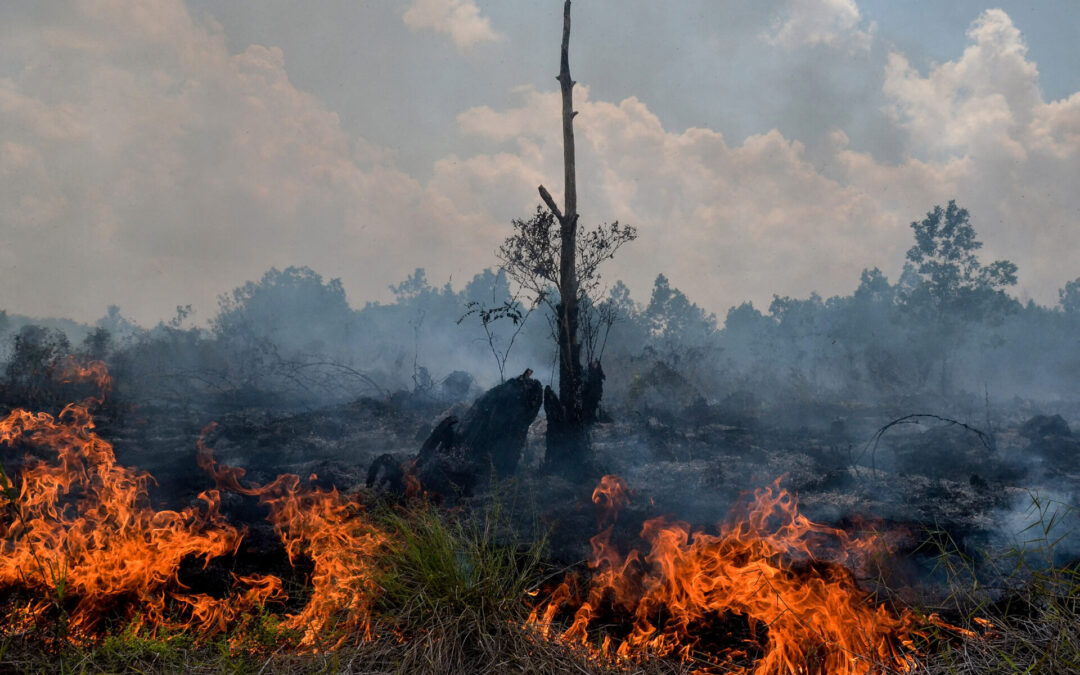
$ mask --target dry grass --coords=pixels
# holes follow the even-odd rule
[[[964,554],[959,547],[945,532],[934,532],[930,540],[936,548],[939,569],[945,573],[950,594],[939,610],[946,612],[967,634],[945,631],[935,636],[934,647],[922,660],[922,669],[930,674],[971,675],[989,673],[1080,673],[1080,560],[1063,564],[1058,560],[1061,547],[1075,532],[1078,512],[1074,506],[1045,498],[1033,493],[1029,513],[1030,525],[1018,535],[1021,541],[1011,549],[992,558]]]
[[[325,653],[298,653],[285,646],[275,649],[230,648],[224,639],[197,645],[187,638],[159,639],[119,636],[92,647],[43,651],[43,642],[35,636],[7,640],[0,648],[0,671],[27,673],[246,673],[289,674],[300,673],[429,673],[433,674],[458,673],[513,673],[606,675],[617,673],[637,673],[643,675],[676,675],[690,672],[686,665],[660,661],[614,667],[593,663],[581,651],[540,638],[535,632],[508,621],[496,621],[471,611],[455,612],[447,611],[431,613],[423,623],[412,623],[407,639],[384,626],[375,639]]]
[[[930,674],[973,675],[988,673],[1080,673],[1080,577],[1075,568],[1054,566],[1011,580],[1011,585],[997,602],[988,603],[985,593],[977,592],[969,594],[968,610],[958,622],[969,634],[958,634],[953,631],[941,631],[934,641],[936,647],[922,659],[921,669]]]
[[[529,609],[526,599],[545,577],[543,536],[518,539],[496,506],[473,517],[450,516],[426,505],[405,511],[389,509],[378,516],[396,543],[383,565],[384,575],[377,580],[383,590],[373,639],[323,653],[298,653],[272,614],[255,618],[238,634],[202,641],[185,634],[151,637],[122,632],[90,646],[56,648],[55,633],[43,627],[40,632],[0,638],[0,672],[53,673],[552,673],[672,675],[691,672],[691,665],[659,660],[614,665],[595,663],[578,649],[543,639],[524,625]],[[1047,520],[1042,512],[1042,537],[1029,540],[1026,547],[992,562],[999,575],[987,582],[987,561],[968,558],[941,532],[934,538],[952,593],[940,606],[922,608],[923,612],[938,611],[969,634],[942,628],[928,630],[929,642],[917,671],[933,674],[1032,673],[1080,673],[1080,574],[1075,565],[1053,565],[1053,522],[1062,522],[1059,512]]]

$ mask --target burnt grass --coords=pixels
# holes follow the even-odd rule
[[[781,485],[798,495],[801,511],[811,519],[856,532],[879,532],[893,553],[874,577],[860,580],[866,589],[891,602],[942,613],[952,621],[970,626],[970,609],[988,609],[1036,622],[1044,603],[1020,590],[997,588],[985,596],[958,598],[956,569],[940,563],[946,554],[967,562],[963,572],[973,579],[1013,544],[1002,536],[1003,514],[1014,512],[1042,484],[1073,495],[1080,486],[1077,445],[1067,428],[1034,429],[1027,410],[993,422],[986,439],[958,424],[934,419],[892,427],[873,445],[874,432],[912,410],[848,406],[809,406],[800,415],[763,409],[735,413],[699,402],[674,413],[613,408],[590,432],[595,456],[572,479],[543,471],[544,416],[532,425],[517,476],[493,477],[472,494],[440,495],[443,506],[469,512],[498,501],[509,516],[509,527],[523,538],[547,536],[543,567],[552,575],[570,569],[585,575],[590,536],[599,529],[590,493],[600,475],[619,474],[632,490],[631,501],[619,516],[611,539],[622,553],[644,544],[636,537],[644,520],[665,514],[712,532],[740,497],[783,476]],[[196,442],[204,435],[220,463],[246,468],[249,481],[262,484],[287,471],[345,492],[362,491],[369,463],[384,452],[408,460],[440,419],[465,405],[397,398],[367,399],[298,413],[235,405],[227,409],[162,403],[119,406],[98,416],[98,433],[114,444],[118,461],[154,475],[151,498],[159,508],[191,503],[213,481],[196,467]],[[225,595],[232,574],[269,573],[282,577],[288,587],[301,587],[311,564],[290,565],[256,498],[225,493],[222,508],[231,521],[248,526],[242,548],[231,558],[183,566],[179,580],[197,592]],[[285,654],[269,661],[222,664],[215,656],[206,661],[209,671],[263,667],[268,673],[321,669],[352,672],[400,672],[401,655],[372,644],[347,654],[349,666],[324,656],[296,659]],[[87,657],[84,669],[198,670],[192,661],[102,661]],[[707,627],[712,641],[746,642],[746,620],[724,615]],[[562,654],[546,665],[508,667],[516,671],[563,672],[563,668],[603,671],[573,654]],[[43,663],[14,648],[3,670],[41,671]],[[928,662],[930,672],[981,672],[975,669]],[[17,448],[3,450],[5,466],[18,472]],[[1074,554],[1065,549],[1054,562],[1067,568]],[[611,625],[620,625],[617,607],[607,608]],[[501,672],[490,664],[474,664],[477,671]],[[671,663],[651,672],[674,672],[682,668]],[[950,654],[956,645],[951,637],[942,643]],[[549,653],[533,645],[530,654]],[[393,495],[373,496],[393,502]]]
[[[543,472],[545,422],[542,415],[532,424],[517,476],[498,477],[471,495],[442,495],[448,505],[475,509],[494,499],[507,504],[522,535],[541,529],[549,536],[548,553],[553,565],[572,565],[588,558],[590,536],[598,530],[590,493],[600,475],[621,475],[633,492],[630,504],[621,515],[613,537],[623,551],[640,544],[636,538],[643,520],[664,514],[708,530],[725,518],[740,496],[783,477],[781,485],[798,495],[800,510],[812,520],[844,528],[882,532],[895,553],[892,575],[932,593],[935,569],[942,532],[959,552],[995,552],[1012,544],[1001,536],[1003,514],[1024,507],[1038,487],[1052,484],[1059,492],[1080,489],[1077,441],[1069,435],[1041,436],[1026,428],[1027,410],[991,423],[989,444],[966,427],[934,419],[894,426],[873,445],[874,432],[910,410],[811,405],[800,415],[785,407],[783,424],[772,421],[779,411],[732,412],[698,403],[672,414],[613,409],[590,431],[595,458],[571,479]],[[467,406],[401,396],[386,400],[369,399],[300,413],[278,413],[262,408],[236,408],[225,413],[193,407],[141,406],[101,425],[102,434],[113,442],[119,462],[149,471],[157,479],[151,497],[169,505],[186,503],[213,482],[195,466],[196,443],[209,423],[217,423],[206,439],[221,463],[246,468],[248,480],[262,484],[287,471],[346,492],[362,489],[369,463],[384,452],[407,461],[440,419]],[[262,523],[265,515],[255,499],[225,494],[223,508],[234,520],[251,525]],[[265,542],[267,554],[276,538],[265,530]],[[260,534],[257,529],[249,536],[258,550]]]
[[[532,424],[518,475],[494,478],[471,495],[441,495],[451,505],[476,507],[492,499],[513,500],[524,529],[537,519],[551,530],[551,554],[557,562],[582,560],[588,552],[588,534],[597,531],[591,492],[600,475],[621,475],[633,491],[631,503],[622,514],[618,529],[634,533],[646,518],[666,514],[705,528],[723,520],[740,496],[783,477],[782,486],[798,494],[801,511],[813,520],[843,527],[860,526],[891,532],[898,546],[913,545],[924,530],[945,531],[957,542],[984,545],[1000,532],[999,510],[1012,508],[1035,488],[1051,483],[1063,489],[1080,487],[1080,468],[1053,455],[1074,453],[1073,438],[1025,438],[1019,421],[994,430],[992,448],[961,426],[937,421],[895,427],[874,447],[867,447],[876,430],[896,417],[890,410],[848,411],[848,417],[815,425],[769,425],[767,411],[759,418],[726,419],[687,415],[673,418],[616,410],[590,431],[595,457],[570,479],[543,471],[544,417]],[[244,467],[251,482],[265,482],[286,471],[347,492],[361,488],[370,461],[387,451],[404,461],[413,456],[427,433],[455,406],[411,406],[369,399],[305,413],[276,416],[259,410],[241,410],[218,417],[208,413],[191,414],[185,426],[167,410],[144,410],[121,428],[102,430],[114,440],[119,461],[145,469],[159,478],[155,496],[165,501],[189,498],[212,483],[194,467],[196,440],[210,421],[218,423],[207,439],[220,463]],[[257,514],[235,512],[246,523]]]

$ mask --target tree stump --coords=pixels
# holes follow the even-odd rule
[[[527,369],[522,375],[494,387],[477,399],[461,420],[454,416],[449,416],[441,421],[426,439],[415,459],[400,465],[389,455],[382,455],[372,463],[368,477],[368,486],[382,485],[393,491],[404,492],[407,474],[416,475],[423,490],[448,496],[455,493],[469,494],[483,475],[493,473],[500,478],[515,474],[526,442],[529,427],[538,415],[543,396],[540,383],[531,377],[532,371]],[[396,472],[391,465],[401,467]]]

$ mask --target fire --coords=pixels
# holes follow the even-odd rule
[[[65,379],[97,382],[100,396],[64,408],[58,416],[16,409],[0,422],[0,444],[21,444],[50,449],[55,456],[42,459],[28,455],[17,491],[12,489],[0,532],[4,553],[0,560],[0,587],[21,586],[49,600],[38,600],[28,613],[38,615],[52,602],[58,605],[70,598],[76,603],[69,611],[69,628],[74,635],[93,633],[111,608],[137,607],[145,622],[166,625],[166,602],[180,586],[177,575],[182,560],[190,556],[206,561],[235,551],[241,535],[219,515],[220,493],[206,490],[197,497],[202,504],[177,511],[157,511],[148,506],[147,489],[151,476],[117,465],[112,446],[96,434],[89,407],[101,401],[108,390],[108,378],[101,363],[82,367],[72,366]],[[206,606],[211,599],[193,595],[187,599],[192,625],[201,630],[213,630]]]
[[[68,640],[88,639],[119,623],[152,632],[165,628],[189,630],[202,637],[223,633],[269,602],[285,601],[282,579],[269,575],[234,576],[231,593],[221,598],[188,591],[178,577],[182,561],[194,559],[206,566],[212,559],[236,553],[245,533],[227,522],[220,513],[220,488],[257,496],[270,510],[270,519],[292,563],[304,554],[314,563],[309,600],[297,614],[285,617],[284,626],[300,633],[300,647],[341,644],[351,635],[370,637],[373,561],[386,539],[363,514],[362,504],[335,491],[302,486],[299,477],[287,473],[266,486],[242,486],[243,470],[218,466],[201,442],[199,462],[218,480],[219,488],[199,493],[199,504],[176,511],[152,509],[148,495],[151,475],[118,465],[111,445],[96,433],[90,409],[104,400],[111,384],[103,363],[80,365],[72,361],[64,370],[63,381],[96,385],[99,394],[64,408],[58,416],[16,409],[0,422],[0,445],[30,448],[15,487],[0,473],[7,503],[0,515],[0,588],[19,588],[37,598],[17,613],[26,627],[64,614]]]
[[[0,445],[27,450],[14,485],[0,471],[0,589],[15,590],[5,631],[29,630],[62,617],[65,630],[55,635],[79,642],[123,626],[150,634],[165,630],[184,630],[201,637],[230,633],[230,644],[269,605],[284,613],[287,599],[282,578],[267,574],[233,575],[229,590],[220,597],[193,592],[181,582],[180,567],[236,554],[246,533],[221,515],[222,490],[259,499],[292,565],[308,560],[312,568],[302,605],[278,618],[297,649],[322,650],[373,637],[379,572],[393,543],[367,514],[360,500],[287,473],[264,485],[246,483],[244,469],[218,465],[203,438],[199,442],[198,464],[217,485],[199,494],[195,504],[175,511],[152,508],[148,493],[151,475],[118,465],[111,445],[97,434],[90,410],[104,401],[111,385],[104,365],[70,363],[63,372],[64,382],[97,387],[97,395],[65,407],[57,416],[16,409],[0,422]],[[530,622],[543,636],[583,646],[603,660],[673,657],[695,662],[705,672],[858,674],[910,669],[916,619],[907,611],[891,612],[857,587],[855,575],[876,549],[876,542],[812,522],[799,513],[796,498],[775,483],[761,490],[714,535],[692,530],[686,523],[659,518],[646,521],[640,533],[649,548],[622,555],[611,539],[621,509],[630,503],[631,493],[622,479],[606,475],[593,492],[600,532],[591,539],[591,579],[583,591],[571,577],[534,610]],[[623,630],[594,644],[600,622],[622,625]],[[569,628],[555,632],[556,619],[572,615]]]
[[[363,505],[354,499],[344,497],[335,489],[303,488],[297,475],[285,473],[264,486],[244,486],[241,481],[245,474],[244,469],[218,466],[204,442],[199,440],[199,465],[214,477],[220,488],[258,497],[261,503],[269,507],[269,519],[283,543],[290,562],[305,554],[314,562],[310,598],[301,612],[286,618],[285,627],[301,632],[300,647],[318,647],[329,634],[337,637],[329,646],[336,648],[348,640],[350,635],[372,638],[371,614],[377,591],[374,580],[378,555],[387,545],[385,534],[372,525],[369,519],[362,517]]]
[[[853,538],[844,531],[814,523],[798,513],[797,500],[777,483],[756,491],[752,502],[720,526],[717,536],[691,530],[686,523],[657,518],[645,522],[640,535],[650,546],[645,555],[635,550],[623,558],[610,542],[611,524],[592,539],[591,580],[586,599],[579,601],[570,581],[561,585],[544,605],[535,610],[530,621],[544,636],[550,635],[556,616],[577,604],[572,623],[557,638],[590,649],[599,658],[639,659],[648,656],[672,656],[702,664],[702,672],[724,668],[724,672],[857,674],[912,669],[913,662],[907,653],[916,630],[914,617],[906,611],[897,614],[871,602],[869,595],[858,588],[852,569],[860,569],[876,546],[873,540]],[[613,505],[627,503],[625,486],[619,478],[606,475],[592,496],[602,522],[614,522]],[[625,617],[630,630],[614,648],[609,635],[597,648],[588,629],[613,616]],[[731,645],[731,638],[718,641],[721,626],[731,626],[733,617],[745,626],[741,644]],[[736,662],[752,653],[757,657],[752,667],[738,668]]]
[[[592,493],[592,500],[597,508],[598,523],[602,528],[606,523],[614,524],[621,509],[629,504],[629,492],[624,482],[620,477],[611,475],[604,475]]]

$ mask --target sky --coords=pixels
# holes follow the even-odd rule
[[[515,219],[534,212],[541,183],[561,198],[562,155],[557,74],[562,5],[558,0],[324,0],[318,3],[277,0],[61,0],[0,6],[0,310],[94,321],[112,304],[145,325],[173,316],[177,305],[193,304],[198,320],[212,318],[220,295],[276,266],[304,265],[343,283],[352,306],[392,298],[388,288],[422,266],[431,282],[461,287],[477,272],[496,263],[494,252]],[[1059,288],[1080,274],[1080,49],[1075,40],[1080,4],[1072,0],[1000,3],[868,0],[682,0],[579,0],[574,3],[570,58],[575,88],[579,206],[583,226],[616,220],[637,226],[640,235],[603,272],[606,282],[623,279],[642,302],[658,273],[718,316],[745,299],[765,308],[773,295],[849,294],[864,268],[879,267],[895,282],[913,239],[909,224],[949,198],[970,210],[986,262],[1005,257],[1020,266],[1015,296],[1053,306]]]

